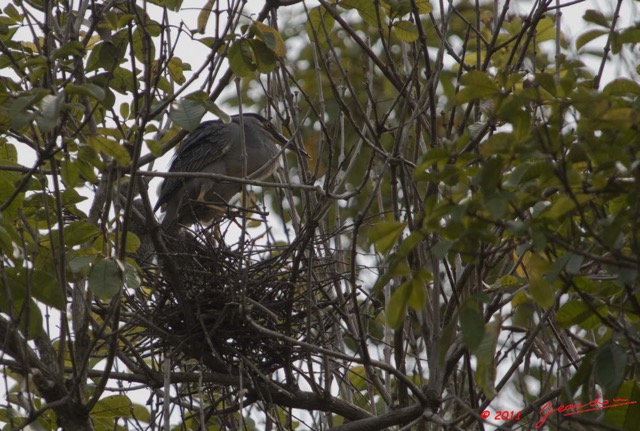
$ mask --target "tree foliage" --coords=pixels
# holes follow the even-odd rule
[[[177,0],[80,2],[12,1],[1,8],[0,25],[0,362],[4,375],[0,423],[7,429],[304,429],[373,430],[396,426],[415,429],[489,429],[494,426],[633,430],[640,421],[639,351],[640,189],[640,86],[631,54],[640,42],[638,27],[625,21],[621,11],[635,7],[618,0],[609,12],[588,8],[581,18],[585,28],[571,42],[565,27],[578,2],[438,2],[423,0],[266,1],[262,10],[249,12],[245,1],[209,2],[194,9]],[[246,192],[216,232],[201,226],[172,237],[162,232],[151,204],[155,199],[154,161],[174,147],[208,115],[225,119],[234,110],[268,113],[278,127],[311,155],[310,161],[288,153],[274,182],[242,181],[264,197]],[[595,411],[574,414],[590,402]]]

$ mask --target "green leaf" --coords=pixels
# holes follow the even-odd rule
[[[453,241],[444,239],[440,239],[432,248],[431,250],[437,259],[442,259],[446,257],[449,251],[453,245]]]
[[[640,42],[640,27],[636,24],[635,26],[625,29],[620,33],[614,33],[615,39],[616,44],[630,44],[634,45]]]
[[[157,140],[153,139],[146,139],[145,142],[150,152],[156,157],[161,157],[162,155],[162,147],[161,143]]]
[[[0,143],[0,160],[5,161],[9,161],[14,163],[18,162],[17,150],[14,144],[7,143]]]
[[[628,380],[623,383],[614,397],[617,401],[615,408],[608,408],[605,412],[605,422],[617,429],[621,429],[625,431],[635,431],[640,420],[640,387],[637,380]]]
[[[64,228],[64,237],[65,245],[70,248],[77,245],[82,245],[91,241],[100,234],[100,230],[93,224],[86,221],[75,221]]]
[[[481,144],[480,148],[480,152],[482,156],[488,157],[497,154],[507,154],[511,152],[513,148],[514,144],[514,137],[512,133],[499,132],[491,136],[485,141]]]
[[[155,46],[153,41],[151,32],[148,31],[153,28],[153,25],[144,26],[144,29],[139,26],[133,31],[132,41],[131,45],[136,59],[144,64],[148,64],[156,58],[155,53]]]
[[[592,9],[588,9],[583,16],[583,20],[589,22],[599,25],[608,29],[610,25],[606,17],[599,11]]]
[[[479,173],[473,179],[473,184],[480,186],[483,192],[490,195],[495,191],[501,179],[503,166],[501,157],[492,157],[485,160]]]
[[[87,141],[91,147],[113,158],[119,165],[125,166],[129,164],[131,160],[130,155],[126,148],[107,136],[100,134],[87,135]]]
[[[125,246],[125,251],[128,253],[135,253],[139,248],[141,244],[141,241],[137,235],[132,232],[127,232],[127,234]]]
[[[95,255],[86,256],[84,255],[76,255],[74,250],[67,256],[67,266],[70,271],[75,274],[85,275],[88,274],[91,268],[91,265],[96,259]]]
[[[33,270],[29,275],[31,279],[31,291],[33,298],[45,304],[60,310],[65,310],[66,305],[65,300],[65,296],[62,288],[59,284],[57,279],[50,273],[42,270]]]
[[[76,162],[72,160],[64,159],[61,163],[60,167],[60,171],[63,182],[67,187],[72,188],[76,187],[79,179],[79,170]]]
[[[574,325],[578,325],[593,315],[593,311],[582,301],[577,300],[573,300],[565,303],[559,308],[556,314],[556,319],[560,327],[564,329],[568,328]]]
[[[538,255],[536,254],[528,253],[528,257],[523,258],[523,263],[525,264],[530,285],[529,290],[535,302],[540,306],[544,308],[552,307],[555,303],[555,293],[552,284],[545,278],[545,274],[549,273],[551,269],[550,263]]]
[[[89,290],[99,298],[104,299],[110,299],[118,293],[123,283],[123,275],[120,266],[116,260],[112,258],[100,259],[96,264],[95,263],[92,267],[88,277],[88,284]]]
[[[250,40],[249,43],[255,56],[255,62],[258,72],[263,73],[268,73],[272,71],[277,67],[276,58],[272,50],[271,50],[262,42],[258,40]]]
[[[391,17],[395,18],[407,15],[412,11],[412,6],[410,0],[393,0],[391,1],[383,1],[382,5]]]
[[[617,392],[623,380],[626,373],[627,359],[627,353],[620,345],[612,342],[605,345],[600,348],[595,358],[594,367],[594,374],[595,382],[603,388],[605,393],[605,398],[609,398]]]
[[[610,33],[606,30],[593,29],[588,31],[587,31],[579,36],[576,40],[576,49],[579,50],[588,43],[597,38],[604,35]]]
[[[496,366],[495,362],[497,342],[501,324],[499,320],[490,323],[486,325],[486,329],[481,341],[476,351],[477,364],[475,376],[477,385],[488,399],[491,400],[498,394],[495,388],[496,370]]]
[[[417,26],[412,22],[402,20],[404,21],[399,21],[394,24],[395,34],[401,41],[410,43],[415,41],[419,38],[419,34]]]
[[[3,11],[8,16],[16,22],[21,22],[23,17],[14,5],[10,3],[10,4],[7,5]]]
[[[498,280],[498,283],[504,287],[510,287],[519,286],[520,282],[517,277],[516,277],[512,275],[503,275],[505,276],[501,276]]]
[[[638,117],[639,115],[637,111],[631,108],[613,108],[607,110],[596,118],[597,122],[595,126],[602,129],[627,129],[638,124]]]
[[[442,331],[439,338],[437,342],[438,346],[438,362],[440,367],[444,367],[447,356],[447,352],[452,345],[455,338],[457,327],[458,320],[454,316],[445,327]]]
[[[0,224],[0,251],[6,255],[11,255],[14,251],[14,245],[10,235],[6,228]]]
[[[408,305],[413,309],[417,311],[422,310],[426,303],[426,298],[427,298],[425,285],[424,281],[417,275],[411,278],[410,285],[411,288],[408,300]]]
[[[410,280],[405,282],[393,292],[386,308],[386,319],[389,326],[394,329],[398,329],[402,324],[406,315],[407,306],[412,292],[412,283]]]
[[[183,64],[182,60],[178,57],[173,56],[167,63],[167,67],[169,74],[173,81],[180,85],[184,84],[186,80],[183,71]]]
[[[124,102],[120,104],[120,107],[119,112],[121,117],[125,120],[129,119],[130,113],[130,107],[129,103],[125,102]]]
[[[468,299],[462,304],[459,316],[459,320],[462,332],[462,340],[464,345],[474,354],[476,350],[480,345],[485,335],[485,321],[479,305],[474,299]]]
[[[508,202],[504,196],[498,195],[500,196],[494,196],[486,199],[484,204],[492,220],[501,219],[507,210],[508,206]]]
[[[554,20],[548,17],[539,20],[536,26],[536,42],[539,43],[545,41],[554,40],[556,36],[556,28]]]
[[[566,261],[565,269],[568,274],[579,275],[581,272],[581,268],[584,261],[585,257],[579,254],[569,253],[567,263]]]
[[[384,254],[388,253],[397,242],[404,229],[407,224],[400,222],[379,222],[372,227],[369,231],[369,239],[378,253]]]
[[[556,201],[541,214],[541,216],[552,220],[559,220],[563,216],[574,209],[575,209],[575,203],[573,199],[567,196],[560,196]]]
[[[123,395],[112,395],[98,401],[90,413],[93,418],[116,418],[114,417],[128,418],[132,418],[132,408],[133,404],[127,396]]]
[[[48,95],[43,98],[41,102],[41,112],[37,119],[38,125],[42,133],[46,133],[52,131],[57,125],[60,117],[60,113],[64,100],[64,93],[61,92],[56,95]]]
[[[354,386],[357,390],[362,391],[366,390],[369,384],[366,375],[365,369],[363,365],[359,365],[349,369],[347,375],[350,384]]]
[[[126,286],[131,289],[138,289],[141,285],[141,281],[138,272],[138,270],[131,264],[127,262],[125,264],[125,270],[124,277]]]
[[[274,28],[257,21],[252,25],[252,30],[256,33],[259,38],[274,55],[279,58],[283,58],[286,54],[286,46],[280,33]]]
[[[68,83],[65,87],[65,94],[75,94],[90,97],[101,102],[105,100],[106,94],[103,88],[91,83],[86,83],[78,85],[72,83]]]
[[[512,321],[514,326],[526,329],[530,328],[534,321],[534,314],[536,310],[532,303],[523,303],[518,305],[513,316]]]
[[[135,75],[130,71],[121,67],[117,67],[113,72],[113,78],[108,82],[109,88],[122,94],[132,93],[135,89],[133,85],[136,79]]]
[[[207,111],[213,114],[220,119],[223,123],[228,124],[232,121],[229,115],[215,103],[209,100],[204,100],[204,104]]]
[[[387,269],[378,279],[372,289],[372,296],[375,297],[379,296],[382,289],[394,276],[407,276],[411,275],[411,271],[405,263],[404,259],[399,256],[395,253],[393,253],[388,257]]]
[[[376,2],[369,0],[344,0],[339,3],[339,6],[348,9],[356,9],[363,20],[371,26],[378,27],[378,21],[376,11]]]
[[[460,82],[464,87],[456,96],[456,102],[460,104],[467,103],[475,99],[491,97],[499,94],[500,90],[499,88],[492,78],[485,72],[474,70],[462,75]]]
[[[232,43],[227,53],[228,62],[231,69],[238,77],[247,77],[256,71],[257,67],[251,46],[248,40],[244,39],[240,39]]]
[[[309,11],[305,27],[310,40],[317,43],[321,46],[326,46],[328,35],[332,34],[332,30],[335,24],[335,20],[331,14],[323,7],[319,6],[313,8]]]
[[[176,12],[180,11],[183,0],[152,0],[151,3],[164,7],[168,8],[168,9],[173,11]]]
[[[206,27],[213,7],[217,0],[208,0],[206,4],[201,9],[197,19],[197,29],[198,33],[203,34],[205,33]]]
[[[85,53],[85,48],[84,44],[80,41],[74,40],[64,44],[59,48],[54,50],[52,57],[57,60],[63,58],[70,56],[75,57],[83,57]]]
[[[26,307],[20,302],[15,302],[16,310],[21,310],[20,326],[21,330],[27,339],[33,339],[41,335],[44,331],[42,314],[37,304],[30,298]]]
[[[150,423],[151,422],[150,417],[150,413],[147,407],[139,404],[133,404],[132,409],[132,418],[133,418],[137,421]]]
[[[184,98],[171,105],[171,108],[169,112],[169,117],[179,126],[183,129],[190,131],[195,130],[200,124],[202,118],[206,111],[206,110],[201,101]]]
[[[1,215],[6,220],[13,220],[17,217],[19,208],[20,210],[24,201],[25,193],[20,191],[17,196],[13,197],[16,182],[13,173],[0,171],[0,205],[8,205],[8,207],[4,209]],[[14,201],[9,202],[12,197]]]
[[[418,10],[418,13],[422,15],[423,14],[427,14],[431,12],[432,11],[432,7],[429,1],[430,0],[415,0],[414,2]]]
[[[640,84],[632,80],[625,78],[619,78],[608,83],[603,90],[603,94],[611,96],[627,96],[631,95],[640,96]]]
[[[103,69],[107,71],[112,71],[121,63],[126,51],[126,44],[122,43],[117,45],[114,43],[105,41],[93,47],[87,60],[86,71],[88,72]]]
[[[4,270],[4,277],[0,277],[0,288],[3,293],[0,296],[0,312],[8,315],[18,323],[20,330],[27,339],[32,339],[43,333],[43,322],[42,315],[38,306],[31,298],[27,297],[28,290],[33,293],[31,287],[28,289],[26,277],[27,272],[21,268],[19,273],[17,268],[9,268]],[[9,296],[11,299],[10,303],[8,300]]]

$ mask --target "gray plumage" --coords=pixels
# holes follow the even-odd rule
[[[252,113],[242,115],[242,122],[244,126],[244,140],[247,157],[243,159],[241,139],[240,116],[232,116],[232,120],[228,125],[218,120],[204,122],[188,135],[177,150],[169,170],[171,172],[197,172],[214,173],[242,179],[245,164],[247,177],[262,179],[272,174],[279,167],[278,156],[281,145],[288,145],[286,138],[276,131],[272,124],[262,116]],[[198,221],[203,224],[209,223],[227,206],[229,201],[234,195],[242,190],[242,183],[217,180],[206,178],[166,178],[162,185],[159,198],[154,210],[161,208],[166,213],[162,223],[166,228],[177,222],[183,225],[190,225]]]

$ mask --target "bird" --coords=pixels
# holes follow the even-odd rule
[[[279,165],[278,155],[281,151],[280,147],[292,149],[306,157],[310,157],[304,150],[278,132],[270,121],[257,113],[244,113],[240,115],[232,115],[229,124],[217,119],[203,122],[185,138],[177,150],[170,166],[169,172],[194,172],[213,173],[241,179],[245,175],[254,179],[263,179],[273,174]],[[203,225],[209,225],[216,220],[228,205],[229,200],[242,190],[242,183],[201,177],[195,178],[167,178],[163,181],[154,212],[160,208],[165,214],[162,223],[162,227],[189,226],[198,222]],[[242,144],[243,137],[247,158],[243,157]],[[241,133],[241,123],[244,129],[244,137]]]

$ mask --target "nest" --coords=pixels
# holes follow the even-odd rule
[[[148,325],[149,335],[164,347],[182,352],[185,356],[200,360],[216,371],[224,371],[219,367],[236,368],[242,362],[261,372],[270,372],[292,363],[301,356],[302,350],[293,340],[309,340],[309,327],[313,324],[307,309],[309,290],[301,289],[296,281],[303,274],[293,263],[294,247],[282,248],[258,249],[249,243],[228,247],[213,239],[211,232],[194,233],[182,231],[174,235],[165,237],[168,253],[158,256],[156,268],[146,271],[146,285],[154,287],[152,294],[133,302],[137,313]]]

